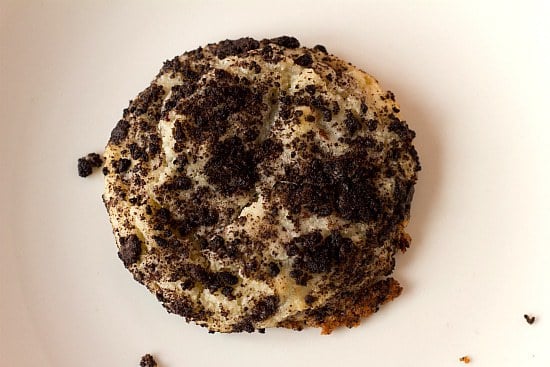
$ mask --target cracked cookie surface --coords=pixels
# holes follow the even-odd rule
[[[145,285],[168,310],[213,331],[230,332],[262,330],[269,327],[303,328],[312,325],[327,333],[340,326],[354,326],[381,305],[399,295],[401,287],[391,276],[398,250],[405,251],[411,240],[405,232],[420,161],[412,142],[415,135],[401,119],[393,93],[382,90],[372,76],[330,54],[321,46],[303,48],[295,38],[285,36],[260,42],[249,37],[211,44],[166,61],[154,81],[130,103],[112,132],[105,153],[105,191],[103,197],[113,227],[120,259],[137,281]]]

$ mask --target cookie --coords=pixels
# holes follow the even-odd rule
[[[301,47],[297,39],[285,36],[258,41],[251,38],[221,41],[167,60],[151,84],[131,102],[112,132],[105,153],[105,191],[103,197],[112,224],[120,259],[137,281],[145,285],[169,311],[216,332],[250,332],[271,327],[299,329],[310,326],[328,333],[340,326],[357,326],[362,318],[378,310],[380,305],[398,296],[402,287],[390,276],[395,266],[395,254],[408,248],[411,239],[405,231],[420,163],[412,141],[416,134],[403,121],[393,93],[382,90],[375,78],[333,55],[322,46]]]

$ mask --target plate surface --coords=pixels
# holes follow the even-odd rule
[[[141,1],[111,2],[3,2],[0,8],[0,202],[0,366],[137,366],[141,355],[153,352],[162,367],[195,366],[369,366],[460,366],[459,357],[469,355],[474,366],[550,366],[550,159],[548,99],[550,76],[548,5],[536,4],[510,6],[497,2],[448,3],[337,1],[218,2],[202,1],[162,2]],[[398,256],[396,278],[406,287],[403,295],[355,328],[339,330],[326,337],[317,331],[268,330],[266,334],[212,335],[174,315],[167,314],[148,291],[134,281],[118,260],[108,219],[100,197],[102,189],[101,173],[82,180],[76,173],[76,158],[92,151],[100,152],[127,102],[146,87],[166,59],[209,42],[249,35],[260,39],[284,34],[294,35],[306,46],[318,44],[374,75],[384,86],[395,93],[410,126],[417,132],[416,144],[423,168],[416,190],[409,229],[414,243],[406,254]],[[525,312],[538,317],[532,326],[523,319]]]

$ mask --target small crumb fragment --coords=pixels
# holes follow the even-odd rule
[[[328,52],[325,46],[321,45],[316,45],[312,48],[315,50],[323,53],[325,54],[328,54]]]
[[[526,321],[528,324],[532,324],[534,323],[536,318],[534,317],[536,316],[531,316],[527,314],[524,314],[524,317]]]
[[[103,161],[101,157],[98,153],[89,153],[86,157],[93,167],[99,167],[102,165]]]
[[[156,367],[157,365],[156,361],[155,360],[152,355],[148,354],[145,354],[145,355],[141,357],[140,366],[141,367]]]
[[[100,155],[96,153],[90,153],[84,157],[78,158],[78,173],[80,177],[86,177],[92,174],[94,168],[102,167],[103,161]]]
[[[471,360],[469,356],[464,356],[459,359],[459,360],[464,363],[467,364],[468,364],[472,361]]]
[[[78,161],[78,173],[80,177],[85,177],[89,176],[92,172],[92,167],[90,163],[84,158],[79,158]]]

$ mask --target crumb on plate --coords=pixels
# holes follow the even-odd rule
[[[151,354],[145,354],[145,355],[141,357],[140,363],[140,367],[156,367],[157,365],[156,361],[155,360]]]
[[[464,356],[459,359],[459,360],[464,363],[469,364],[471,362],[471,358],[468,356]]]
[[[92,174],[94,168],[98,168],[103,164],[103,160],[99,154],[95,153],[90,153],[84,157],[79,158],[77,166],[78,170],[78,175],[81,177],[86,177]]]
[[[527,323],[531,325],[532,324],[534,323],[536,318],[534,317],[536,316],[527,315],[529,314],[524,314],[524,317]]]

